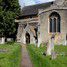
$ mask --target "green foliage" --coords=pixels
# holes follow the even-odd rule
[[[19,44],[15,43],[11,44],[13,45],[8,44],[10,45],[4,44],[5,45],[0,45],[0,50],[5,50],[7,52],[0,52],[0,67],[20,67],[21,57],[21,46]]]
[[[16,30],[16,26],[15,21],[16,15],[17,17],[20,13],[20,7],[18,1],[19,0],[0,0],[0,36],[9,36],[13,34],[15,34]]]
[[[31,59],[34,65],[34,67],[67,67],[67,56],[62,56],[60,55],[54,60],[51,59],[51,56],[44,56],[43,53],[44,52],[46,51],[46,46],[37,48],[38,47],[32,46],[34,45],[30,45],[28,46],[27,47],[27,48],[29,52]],[[67,52],[67,46],[55,46],[55,49],[56,51],[61,53],[62,52]]]
[[[67,52],[67,46],[60,45],[56,46],[58,45],[55,45],[55,51],[59,53],[66,52]]]

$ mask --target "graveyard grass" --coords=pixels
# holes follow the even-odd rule
[[[29,52],[32,63],[33,63],[34,67],[67,67],[67,50],[67,46],[55,46],[55,51],[59,54],[61,54],[66,53],[66,55],[58,55],[56,59],[54,60],[51,59],[51,56],[44,56],[43,53],[44,52],[46,51],[46,47],[44,46],[45,47],[40,47],[38,48],[33,45],[28,45],[27,48]]]
[[[21,55],[21,46],[19,44],[15,43],[8,43],[6,44],[1,45],[0,43],[0,67],[20,67]]]

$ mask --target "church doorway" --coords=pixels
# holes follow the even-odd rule
[[[26,37],[25,35],[26,39],[26,44],[30,44],[30,35],[27,31],[26,33]]]

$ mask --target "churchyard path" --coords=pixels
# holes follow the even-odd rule
[[[27,50],[26,45],[22,45],[22,56],[21,67],[33,67],[33,65],[31,61]]]

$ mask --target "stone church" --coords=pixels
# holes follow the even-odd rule
[[[67,0],[56,0],[54,1],[41,4],[34,5],[30,6],[25,6],[22,10],[21,16],[20,16],[14,21],[18,23],[17,39],[17,42],[20,42],[26,44],[30,44],[28,43],[33,44],[37,44],[39,47],[41,43],[46,43],[48,41],[49,43],[52,36],[53,35],[55,36],[54,41],[55,44],[62,44],[66,45],[67,43]]]

